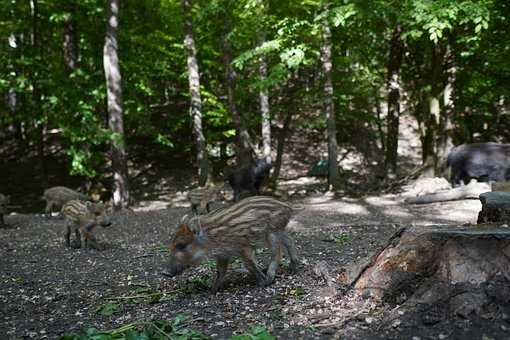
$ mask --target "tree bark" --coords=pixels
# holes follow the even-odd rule
[[[263,156],[268,164],[272,164],[271,151],[271,127],[270,116],[269,99],[268,90],[266,86],[262,86],[259,93],[259,98],[261,117],[261,128],[263,151]],[[260,59],[259,71],[261,80],[263,81],[267,79],[267,60],[265,56],[262,56]],[[265,41],[265,35],[261,34],[260,40],[262,45]]]
[[[128,180],[127,153],[125,143],[123,117],[122,99],[121,76],[118,55],[118,44],[117,37],[119,22],[119,0],[109,0],[107,3],[107,25],[103,55],[103,60],[107,91],[107,103],[109,127],[114,134],[111,144],[111,155],[113,179],[113,204],[116,209],[125,208],[129,206],[130,200]]]
[[[237,167],[245,167],[253,161],[253,149],[251,139],[242,117],[237,108],[235,100],[236,76],[235,70],[232,66],[232,50],[231,45],[228,39],[228,35],[231,30],[230,15],[229,10],[230,0],[226,0],[226,14],[224,20],[223,49],[223,58],[224,62],[227,91],[228,108],[232,116],[236,134],[236,145],[237,149],[236,156]]]
[[[187,52],[187,59],[188,77],[191,100],[190,108],[193,125],[193,132],[195,139],[197,158],[199,183],[200,187],[206,185],[209,175],[209,164],[206,147],[206,141],[203,133],[202,124],[202,105],[200,91],[200,76],[197,58],[197,53],[193,33],[193,27],[191,13],[191,0],[180,0],[184,18],[184,45]]]
[[[445,176],[447,168],[446,162],[448,154],[454,146],[452,136],[453,130],[452,117],[454,113],[454,102],[453,97],[454,85],[456,78],[456,72],[457,70],[450,44],[446,49],[445,62],[446,60],[446,79],[445,86],[443,90],[443,105],[441,109],[438,133],[439,135],[437,141],[437,163],[435,168],[437,176]]]
[[[326,19],[323,23],[322,32],[322,38],[321,53],[322,65],[324,76],[324,110],[327,127],[328,153],[328,183],[330,188],[336,189],[338,182],[337,155],[336,121],[333,97],[332,66],[332,55],[331,32],[329,24]]]
[[[363,297],[385,302],[391,305],[397,304],[415,308],[421,305],[429,308],[423,309],[422,320],[426,325],[429,316],[433,317],[435,313],[426,314],[430,307],[441,310],[451,311],[465,318],[473,312],[479,312],[488,306],[506,306],[510,300],[509,293],[510,279],[507,274],[510,263],[510,232],[508,228],[494,227],[486,228],[451,226],[421,226],[402,228],[397,231],[384,248],[379,250],[366,262],[346,269],[340,277],[340,281],[353,288],[355,292]]]
[[[35,134],[35,138],[37,146],[37,154],[39,167],[42,177],[43,186],[46,186],[48,175],[44,152],[45,149],[44,144],[44,112],[41,111],[41,91],[37,79],[36,71],[32,71],[31,75],[32,85],[32,101],[34,117],[40,117],[34,121]],[[39,17],[38,0],[30,0],[31,16],[32,21],[31,46],[38,57],[42,60],[42,53],[39,34]]]
[[[387,115],[387,119],[386,162],[386,167],[387,175],[395,176],[397,168],[398,146],[399,125],[400,107],[400,71],[402,60],[404,47],[401,38],[401,29],[400,25],[397,25],[394,30],[390,43],[388,64],[387,69],[388,110]]]
[[[64,21],[63,51],[67,74],[75,70],[77,66],[78,56],[78,47],[76,33],[76,27],[75,12],[74,3],[69,3],[69,12]]]

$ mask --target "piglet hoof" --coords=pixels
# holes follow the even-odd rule
[[[291,274],[296,274],[299,270],[299,263],[297,262],[291,262],[289,266],[289,270]]]
[[[70,244],[70,247],[73,249],[79,249],[81,248],[81,244],[77,242],[74,242]]]
[[[273,280],[274,279],[269,279],[264,275],[257,278],[257,286],[260,287],[265,287],[271,284]]]

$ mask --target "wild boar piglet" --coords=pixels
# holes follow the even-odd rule
[[[239,256],[243,262],[244,266],[255,276],[258,286],[266,286],[273,282],[277,268],[282,258],[282,248],[284,248],[290,258],[290,270],[295,271],[298,265],[298,261],[294,242],[285,229],[291,217],[292,207],[271,197],[257,196],[247,198],[227,208],[216,210],[206,215],[196,216],[180,224],[170,244],[170,267],[169,276],[177,275],[187,268],[198,265],[206,257],[214,258],[217,263],[217,276],[212,288],[213,293],[218,291],[224,283],[226,271],[231,260],[234,256]],[[271,253],[271,261],[265,274],[257,266],[254,256],[254,248],[267,245]]]

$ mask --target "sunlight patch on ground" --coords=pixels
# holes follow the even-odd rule
[[[393,217],[409,218],[413,217],[413,214],[403,209],[397,209],[399,210],[383,211],[383,212],[385,215]]]
[[[144,211],[160,210],[165,209],[168,207],[169,201],[164,201],[157,200],[153,201],[142,201],[138,202],[137,206],[132,208],[135,212]]]
[[[380,207],[391,205],[396,205],[400,204],[395,200],[395,195],[391,195],[387,196],[375,196],[365,197],[364,202],[373,206],[377,206]]]
[[[344,202],[334,202],[336,203],[322,204],[312,204],[307,206],[307,210],[316,212],[339,213],[346,214],[365,215],[369,215],[367,208],[359,204],[350,203]]]

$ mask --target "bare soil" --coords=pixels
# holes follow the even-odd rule
[[[360,339],[382,338],[415,339],[510,339],[510,312],[508,306],[463,319],[453,315],[442,314],[431,323],[422,311],[400,310],[398,306],[383,305],[363,300],[342,289],[335,281],[342,267],[364,259],[383,245],[401,225],[457,224],[474,223],[480,207],[479,201],[469,200],[417,206],[404,205],[400,196],[392,195],[350,198],[324,194],[316,194],[293,203],[303,203],[304,209],[297,211],[289,226],[298,248],[301,264],[300,272],[291,275],[284,263],[274,284],[265,288],[256,287],[253,280],[239,264],[234,263],[228,275],[227,289],[214,295],[208,292],[215,266],[208,262],[175,278],[164,277],[168,254],[164,251],[171,233],[182,215],[190,211],[186,206],[145,211],[148,204],[140,205],[138,211],[118,214],[113,227],[97,230],[98,236],[108,246],[102,251],[67,249],[63,243],[64,221],[57,218],[49,219],[36,214],[7,215],[6,220],[10,227],[0,230],[0,333],[9,338],[57,338],[64,333],[89,327],[111,329],[133,321],[172,318],[180,314],[190,316],[189,326],[215,338],[225,338],[248,329],[255,324],[262,325],[279,338],[318,339],[337,338]],[[101,315],[97,309],[109,302],[116,302],[120,309],[111,316]],[[150,291],[166,293],[161,300],[151,302],[137,297]],[[329,285],[315,269],[319,263],[324,264],[333,280]],[[266,254],[259,254],[262,264],[267,263]],[[135,296],[129,300],[118,297]]]

